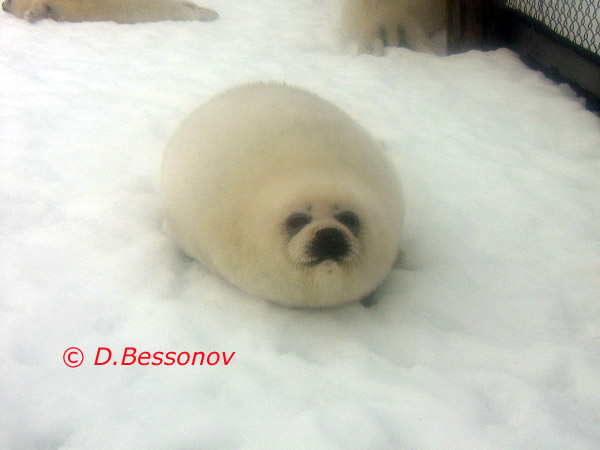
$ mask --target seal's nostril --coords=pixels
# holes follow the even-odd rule
[[[339,229],[330,227],[321,229],[316,232],[315,236],[311,242],[309,251],[312,257],[319,261],[323,261],[329,259],[340,260],[349,252],[349,244],[347,239],[343,232]]]

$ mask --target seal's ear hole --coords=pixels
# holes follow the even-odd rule
[[[339,222],[347,227],[353,234],[357,235],[360,230],[360,221],[357,215],[350,211],[346,211],[334,216]]]
[[[294,213],[287,218],[285,224],[286,229],[289,235],[292,236],[299,232],[303,228],[307,225],[312,221],[312,217],[310,215],[303,213]]]

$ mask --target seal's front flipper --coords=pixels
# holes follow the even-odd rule
[[[397,254],[396,259],[392,267],[393,270],[398,270],[407,269],[406,253],[401,249],[399,249]]]
[[[361,305],[365,307],[366,308],[368,308],[372,306],[377,303],[377,297],[374,291],[364,297],[360,300]]]

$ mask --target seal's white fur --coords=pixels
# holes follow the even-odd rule
[[[343,31],[347,37],[358,41],[358,53],[365,53],[382,54],[385,43],[392,46],[398,46],[403,44],[416,51],[432,53],[430,38],[433,34],[442,29],[445,23],[446,11],[446,0],[344,0],[342,15],[342,23]]]
[[[304,90],[276,84],[249,84],[226,91],[210,100],[194,112],[180,127],[167,147],[163,160],[162,180],[165,214],[165,229],[187,254],[249,293],[290,307],[324,307],[355,301],[371,293],[382,281],[390,269],[397,254],[404,208],[399,181],[376,141],[350,117],[328,102]],[[319,230],[331,229],[347,243],[348,253],[342,261],[326,260],[319,263],[308,249]],[[310,219],[310,223],[291,233],[287,222],[294,213]],[[353,221],[339,214],[349,212],[360,221],[360,231]]]
[[[216,19],[219,15],[214,11],[200,7],[190,1],[180,0],[4,0],[3,9],[20,18],[33,22],[41,19],[48,18],[59,21],[79,22],[88,21],[112,21],[120,23],[151,22],[167,20],[182,21],[194,20],[207,21]]]

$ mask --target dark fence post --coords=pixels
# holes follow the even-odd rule
[[[448,26],[447,27],[447,45],[449,54],[459,53],[473,49],[478,49],[489,50],[498,48],[499,44],[498,39],[498,29],[499,23],[498,18],[499,12],[499,8],[496,0],[448,0],[447,5]]]

